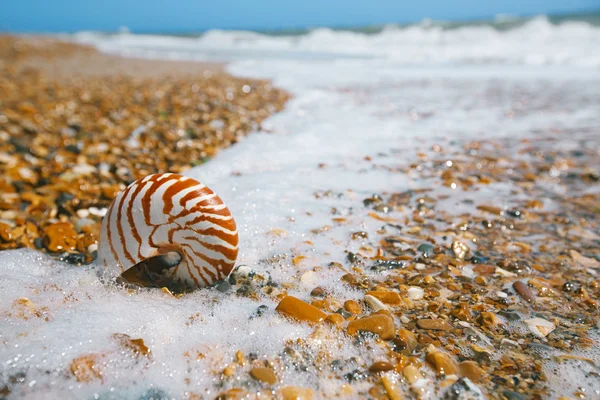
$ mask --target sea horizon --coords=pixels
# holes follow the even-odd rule
[[[246,26],[222,28],[218,27],[180,30],[168,29],[131,29],[124,25],[114,29],[97,29],[89,30],[85,29],[44,31],[18,31],[4,30],[0,25],[0,34],[31,35],[41,35],[72,34],[82,32],[91,32],[111,35],[112,34],[129,33],[139,35],[147,35],[191,37],[200,36],[211,31],[242,31],[253,32],[271,36],[299,36],[318,29],[330,29],[334,31],[344,31],[368,34],[376,34],[386,29],[393,28],[407,28],[412,26],[431,27],[439,27],[443,29],[454,29],[472,26],[490,26],[502,31],[518,27],[533,19],[541,17],[547,18],[550,23],[556,25],[566,22],[584,22],[594,26],[600,26],[600,8],[584,10],[578,12],[554,13],[514,14],[503,13],[472,18],[440,19],[425,17],[421,19],[374,24],[340,24],[308,25],[295,27],[265,28],[254,26]]]

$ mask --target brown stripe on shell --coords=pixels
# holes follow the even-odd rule
[[[190,179],[183,181],[179,181],[171,186],[163,193],[162,197],[164,204],[163,209],[163,213],[168,216],[172,210],[173,206],[173,198],[177,193],[194,186],[198,185],[198,182],[192,179]]]
[[[119,236],[119,240],[125,256],[130,262],[135,264],[136,262],[135,260],[129,252],[126,243],[126,239],[123,232],[122,219],[122,212],[124,207],[123,204],[129,193],[133,187],[138,185],[131,185],[121,194],[121,198],[118,207],[116,219],[118,232]],[[126,205],[127,208],[131,207],[131,202]]]
[[[114,247],[112,236],[112,232],[110,226],[110,221],[112,217],[112,213],[116,199],[111,205],[108,210],[103,220],[103,224],[106,222],[108,244],[114,259],[118,264],[118,267],[123,271],[122,265],[119,261],[119,258]],[[101,243],[102,247],[98,247],[102,250],[105,246],[105,244]]]
[[[138,231],[133,218],[133,205],[137,197],[141,191],[147,184],[140,182],[136,186],[136,188],[129,203],[127,205],[127,218],[129,223],[131,227],[132,234],[134,238],[138,244],[138,253],[137,255],[138,259],[142,257],[141,253],[142,239]]]

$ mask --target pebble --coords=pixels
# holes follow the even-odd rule
[[[304,388],[293,386],[287,386],[279,390],[283,400],[312,400],[315,394],[313,389],[308,388]]]
[[[456,375],[459,371],[459,367],[449,354],[440,351],[435,348],[428,349],[426,360],[434,368],[438,375]]]
[[[344,309],[350,313],[356,315],[360,314],[361,312],[361,308],[358,302],[354,300],[346,300],[344,304]]]
[[[264,367],[255,367],[250,370],[250,375],[256,380],[272,385],[276,383],[277,379],[273,369]]]
[[[517,275],[517,274],[510,272],[502,268],[496,266],[495,273],[500,275],[504,277],[516,277]]]
[[[86,209],[80,209],[76,211],[77,216],[80,218],[85,218],[89,217],[90,214],[88,210]]]
[[[95,216],[97,217],[101,217],[101,218],[105,216],[108,210],[109,209],[105,207],[101,208],[94,207],[90,207],[88,210],[90,214]]]
[[[50,225],[46,230],[46,246],[49,251],[56,252],[74,250],[77,242],[77,234],[74,228],[70,223],[64,222],[60,222]]]
[[[0,237],[3,241],[8,242],[12,239],[12,235],[11,233],[12,229],[10,225],[6,224],[7,223],[0,222]]]
[[[87,257],[85,254],[79,253],[75,253],[67,252],[60,255],[59,260],[73,265],[82,265],[86,263],[87,261]]]
[[[338,308],[340,309],[336,310],[336,313],[341,315],[344,319],[347,319],[353,316],[353,314],[352,314],[344,309],[345,308]]]
[[[388,399],[391,400],[402,400],[404,397],[400,390],[398,388],[395,382],[391,380],[388,376],[382,375],[380,379],[386,391]]]
[[[423,376],[416,365],[406,365],[402,370],[403,375],[411,385],[414,389],[420,389],[425,382],[426,382]]]
[[[354,285],[358,284],[358,280],[355,275],[349,273],[344,275],[339,279],[353,286]]]
[[[472,319],[471,310],[470,312],[469,304],[465,302],[461,302],[452,310],[451,315],[457,318],[462,321],[470,322]]]
[[[450,386],[442,398],[442,400],[485,400],[485,397],[479,388],[472,382],[467,378],[459,378],[455,383]]]
[[[334,325],[339,325],[344,322],[344,317],[341,315],[337,313],[333,313],[335,314],[331,314],[326,317],[326,321]]]
[[[459,241],[454,241],[451,246],[453,252],[458,259],[464,259],[467,254],[469,250],[468,246],[467,246],[463,243]]]
[[[491,351],[480,346],[473,344],[472,343],[471,348],[473,352],[475,361],[479,362],[480,364],[484,364],[489,365],[492,361],[492,355]]]
[[[249,266],[241,265],[234,270],[231,275],[237,279],[241,278],[246,279],[250,277],[255,274],[255,271],[251,268]]]
[[[462,375],[466,377],[472,381],[476,383],[480,382],[484,377],[486,373],[476,362],[469,360],[460,363],[459,368]]]
[[[556,325],[551,322],[541,318],[535,318],[529,319],[524,321],[528,328],[531,333],[540,338],[545,338],[549,334],[556,329]]]
[[[217,284],[216,288],[219,292],[224,293],[228,292],[231,288],[231,284],[226,280],[224,280]]]
[[[92,226],[96,224],[96,221],[93,220],[88,218],[80,218],[76,221],[75,226],[75,228],[76,232],[80,233],[82,232],[84,227],[88,226]]]
[[[530,303],[536,302],[535,301],[535,296],[532,292],[528,286],[528,285],[521,281],[514,281],[513,286],[514,290],[518,293],[521,298]]]
[[[370,291],[365,294],[371,296],[372,296],[381,301],[382,303],[390,305],[398,305],[402,303],[402,300],[398,292],[378,290],[376,291]]]
[[[422,253],[424,257],[430,257],[433,255],[434,251],[434,247],[432,244],[426,243],[422,243],[417,247],[417,251]]]
[[[500,322],[500,321],[496,314],[492,312],[482,312],[478,318],[477,319],[477,324],[478,322],[481,326],[488,327],[493,327],[501,323]]]
[[[93,354],[89,354],[73,359],[69,366],[69,370],[78,382],[90,382],[96,380],[100,381],[102,378],[102,374],[101,370],[99,366],[100,362],[100,356]]]
[[[320,323],[328,316],[324,312],[313,306],[303,301],[292,296],[286,296],[281,300],[276,309],[279,312],[300,321],[315,323]]]
[[[424,291],[422,288],[418,287],[410,287],[408,290],[409,299],[410,298],[413,300],[419,300],[423,298],[424,296]]]
[[[402,328],[397,331],[397,337],[393,341],[396,348],[395,351],[398,350],[406,354],[410,354],[420,346],[415,335],[410,331],[406,329]]]
[[[380,338],[385,340],[394,338],[395,334],[395,326],[392,317],[385,314],[375,314],[353,321],[348,324],[347,331],[348,335],[353,335],[359,331],[366,331],[378,334]]]
[[[375,297],[371,295],[366,294],[364,297],[365,302],[375,311],[386,310],[388,310],[388,307],[378,299]]]
[[[504,390],[503,393],[502,393],[507,400],[527,400],[527,397],[517,392],[512,391],[508,390]]]
[[[417,321],[417,326],[422,329],[431,330],[438,330],[447,331],[452,329],[452,325],[446,321],[441,319],[421,319]]]
[[[327,294],[325,289],[319,286],[317,287],[316,287],[311,291],[310,295],[314,297],[325,297],[326,295]]]
[[[384,372],[389,371],[394,369],[394,365],[389,362],[385,361],[376,361],[378,362],[374,362],[369,368],[369,371],[372,373]]]

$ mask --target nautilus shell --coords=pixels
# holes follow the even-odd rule
[[[128,275],[135,280],[131,271],[137,269],[148,275],[149,279],[158,277],[163,281],[167,280],[187,288],[207,287],[225,278],[234,266],[238,251],[238,235],[235,222],[229,210],[220,198],[210,189],[192,178],[170,173],[150,175],[134,182],[116,197],[103,220],[98,253],[98,262],[110,279]],[[158,258],[164,258],[162,264],[153,262]]]

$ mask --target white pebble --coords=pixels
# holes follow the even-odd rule
[[[234,272],[234,275],[238,277],[244,278],[248,278],[253,272],[253,271],[250,267],[242,265],[243,266],[239,266]]]
[[[100,217],[104,217],[105,216],[107,212],[107,208],[103,208],[99,209],[95,207],[90,207],[88,210],[90,214],[96,216]]]
[[[513,273],[503,269],[499,267],[496,267],[496,271],[495,269],[496,274],[503,275],[501,276],[508,277],[516,277],[517,275]]]
[[[87,218],[90,214],[90,212],[86,209],[80,209],[76,211],[78,218]]]
[[[91,174],[96,172],[96,167],[93,166],[88,164],[78,164],[72,168],[72,172],[77,175],[82,176],[91,175]]]
[[[365,294],[364,299],[374,311],[385,310],[389,308],[379,300],[373,296],[371,295],[366,295]]]
[[[24,167],[22,167],[18,169],[18,172],[21,178],[26,179],[30,179],[34,177],[34,174],[32,170],[28,168]]]
[[[424,296],[424,291],[422,288],[418,287],[410,287],[408,290],[408,294],[411,299],[414,300],[419,300],[423,298]]]

